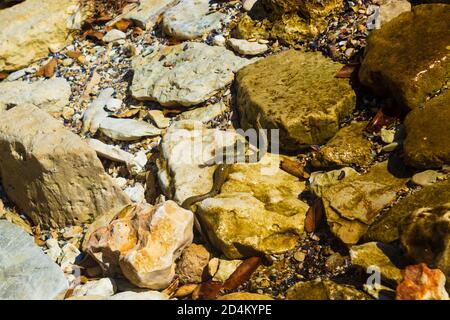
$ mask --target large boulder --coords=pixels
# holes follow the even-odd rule
[[[413,11],[404,13],[387,23],[380,29],[375,31],[370,35],[359,74],[360,82],[369,87],[378,95],[395,99],[397,107],[407,111],[422,107],[429,95],[442,88],[446,81],[450,67],[450,51],[448,47],[448,40],[450,36],[450,9],[448,5],[440,4],[414,6]]]
[[[139,100],[151,100],[159,102],[162,106],[172,106],[176,105],[189,106],[202,103],[234,80],[234,73],[252,61],[235,56],[232,52],[222,47],[208,45],[201,43],[188,42],[173,46],[164,47],[145,57],[136,58],[133,62],[134,75],[131,90],[133,97]]]
[[[129,199],[104,171],[103,167],[94,150],[90,147],[75,134],[68,130],[58,121],[42,110],[32,105],[20,105],[2,113],[0,120],[0,169],[3,187],[11,200],[36,223],[44,227],[59,227],[67,225],[77,225],[88,222],[98,216],[119,210],[129,203]]]
[[[446,164],[450,164],[450,89],[446,92],[426,102],[424,108],[417,108],[410,112],[405,120],[406,138],[404,142],[405,163],[417,168],[439,168]],[[448,69],[450,72],[450,64]]]
[[[374,223],[370,227],[364,238],[365,240],[374,241],[379,241],[388,243],[399,239],[399,227],[403,220],[416,211],[422,208],[432,208],[444,205],[450,201],[450,180],[439,182],[426,187],[408,196],[395,205],[385,213]]]
[[[287,151],[294,151],[315,144],[322,144],[334,136],[339,129],[340,122],[353,111],[355,104],[355,94],[348,80],[334,78],[335,73],[343,66],[326,58],[319,53],[306,53],[293,50],[288,51],[260,60],[240,70],[237,75],[237,103],[241,126],[245,129],[256,127],[256,118],[260,114],[262,127],[280,130],[280,149]]]
[[[369,172],[363,175],[353,175],[340,181],[339,183],[333,184],[329,187],[322,190],[322,200],[328,224],[332,232],[346,244],[355,244],[357,243],[384,208],[393,203],[398,198],[397,193],[405,187],[408,180],[402,173],[393,172],[387,160],[372,167]]]
[[[46,254],[34,243],[34,239],[19,227],[5,220],[0,220],[0,299],[23,300],[44,300],[60,298],[68,288],[68,283],[61,268]]]
[[[23,81],[18,81],[4,82],[0,83],[0,110],[23,104],[32,104],[46,111],[54,116],[58,116],[63,112],[63,108],[68,104],[71,93],[71,89],[69,83],[63,78],[53,78],[53,79],[37,81],[31,83]]]
[[[50,47],[52,51],[61,49],[71,41],[70,33],[72,28],[76,28],[77,20],[78,0],[63,0],[59,1],[45,0],[28,0],[21,3],[0,11],[0,43],[2,44],[0,48],[0,71],[10,71],[19,69],[24,67],[35,61],[47,56],[49,52]]]
[[[330,15],[334,11],[339,8],[343,7],[343,0],[324,0],[320,1],[312,0],[261,0],[266,8],[277,15],[294,12],[299,12],[307,18],[311,18],[324,17]]]

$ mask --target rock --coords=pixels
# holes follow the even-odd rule
[[[296,12],[300,11],[305,17],[312,18],[323,17],[328,16],[334,11],[342,7],[343,5],[343,0],[323,0],[319,1],[311,0],[296,1],[290,0],[262,0],[265,6],[276,14],[282,14],[287,13]]]
[[[439,168],[445,164],[450,164],[450,127],[448,124],[450,121],[450,89],[444,93],[426,102],[424,109],[418,108],[409,113],[405,120],[405,124],[406,138],[404,142],[404,146],[405,162],[409,165],[418,168],[426,169],[431,168]],[[450,70],[450,63],[447,69]]]
[[[312,165],[319,168],[342,167],[353,165],[357,165],[361,167],[367,167],[373,160],[371,145],[370,141],[362,135],[368,122],[358,122],[350,124],[350,125],[339,130],[334,137],[321,148],[319,152],[315,153],[312,161]]]
[[[370,242],[360,245],[351,247],[350,254],[352,264],[361,267],[366,271],[370,266],[376,266],[379,270],[383,280],[389,281],[392,283],[397,284],[401,282],[403,278],[401,269],[404,265],[400,264],[405,261],[400,260],[402,255],[399,249],[390,245],[378,242]]]
[[[69,83],[63,78],[52,78],[54,79],[36,81],[31,83],[24,81],[0,82],[0,111],[5,110],[11,107],[24,104],[32,104],[56,117],[60,116],[63,111],[63,108],[68,104],[71,93],[71,89]]]
[[[392,173],[391,165],[386,161],[372,167],[368,173],[360,176],[352,176],[344,179],[340,182],[322,190],[322,200],[328,224],[332,232],[346,244],[356,244],[383,209],[397,199],[397,193],[405,187],[409,178],[400,175],[400,173]]]
[[[83,114],[83,123],[82,132],[85,133],[89,132],[93,135],[95,134],[100,126],[101,122],[107,118],[109,114],[105,109],[106,106],[109,100],[112,99],[112,95],[114,94],[114,89],[109,87],[101,90],[97,98],[93,100]]]
[[[177,270],[176,272],[181,282],[187,284],[197,283],[201,283],[204,273],[205,269],[208,264],[210,258],[210,254],[203,245],[192,244],[184,250],[177,265]]]
[[[67,273],[71,273],[74,269],[72,268],[75,263],[76,259],[80,256],[81,253],[77,247],[73,244],[69,242],[62,247],[62,252],[57,262],[60,265],[62,270]]]
[[[115,140],[124,141],[132,141],[137,140],[143,137],[147,137],[156,136],[161,134],[161,130],[157,128],[151,124],[147,122],[133,119],[123,119],[106,117],[100,122],[99,131],[108,137]]]
[[[21,3],[0,11],[0,43],[2,43],[0,50],[0,71],[13,71],[27,66],[33,62],[45,57],[48,55],[50,47],[60,49],[67,45],[71,40],[70,32],[77,27],[74,22],[78,7],[78,1],[74,0],[62,0],[57,2],[50,0],[28,0]]]
[[[168,8],[173,5],[177,1],[171,0],[140,0],[137,7],[124,14],[119,16],[110,23],[111,26],[116,22],[122,19],[130,19],[135,22],[138,27],[149,30],[153,28],[156,22],[158,17]]]
[[[98,156],[108,159],[112,161],[120,162],[125,163],[129,162],[133,160],[133,155],[121,149],[117,146],[108,145],[96,139],[86,139],[86,143],[94,150],[95,150]]]
[[[20,228],[5,220],[0,220],[0,299],[23,300],[32,300],[37,299],[41,300],[54,299],[58,297],[68,289],[68,284],[61,269],[35,243],[32,237],[27,234]]]
[[[177,120],[190,120],[199,121],[205,123],[222,114],[227,110],[227,106],[221,100],[220,102],[204,107],[197,108],[181,113],[177,118]]]
[[[311,191],[318,197],[322,197],[323,190],[335,184],[339,183],[341,179],[347,178],[358,175],[357,171],[353,169],[348,167],[349,168],[344,168],[330,171],[326,172],[315,172],[311,173],[309,180],[310,186]]]
[[[174,294],[173,297],[177,298],[181,298],[186,297],[190,295],[197,289],[198,285],[196,284],[190,284],[186,285],[183,285],[178,288]]]
[[[234,292],[236,293],[231,293],[218,297],[217,300],[275,300],[268,295],[252,293],[244,292]]]
[[[423,262],[429,265],[435,266],[441,270],[447,278],[450,278],[450,222],[449,218],[450,214],[450,201],[446,205],[430,208],[422,208],[412,213],[401,222],[400,227],[400,241],[407,255],[414,259],[418,263]],[[450,290],[450,282],[447,286]]]
[[[371,296],[373,298],[377,300],[395,300],[395,296],[396,294],[395,290],[392,289],[381,284],[374,285],[372,284],[367,284],[367,283],[362,285],[365,292]]]
[[[220,195],[199,202],[197,212],[199,219],[204,225],[211,241],[219,249],[230,259],[242,258],[260,252],[269,253],[282,252],[293,248],[299,235],[303,233],[303,223],[308,206],[297,198],[305,187],[297,178],[279,169],[280,158],[272,154],[267,154],[259,163],[238,163],[230,166],[228,179],[222,187]],[[200,123],[185,121],[177,123],[168,129],[161,142],[161,157],[157,163],[159,169],[158,176],[162,190],[166,196],[180,203],[190,196],[203,194],[209,191],[213,185],[212,177],[216,166],[199,167],[199,165],[212,158],[215,150],[219,150],[223,147],[233,145],[237,138],[236,132],[207,129]]]
[[[405,12],[410,12],[411,10],[411,5],[409,1],[405,0],[383,0],[381,4],[380,5],[380,27],[395,18],[401,14]]]
[[[438,171],[431,170],[428,170],[421,172],[414,175],[413,176],[411,180],[414,184],[424,187],[429,186],[436,182],[441,180],[445,180],[448,176],[446,174],[438,172]]]
[[[245,65],[253,61],[235,56],[232,52],[222,47],[208,45],[201,43],[190,42],[173,46],[169,46],[143,58],[136,58],[133,62],[134,75],[131,90],[133,97],[139,100],[154,100],[165,106],[173,106],[178,105],[189,106],[201,103],[233,81],[235,72]]]
[[[163,112],[160,110],[149,110],[148,113],[149,117],[158,128],[162,129],[167,128],[170,124],[170,119],[165,117]]]
[[[349,285],[338,284],[330,280],[310,280],[312,281],[300,282],[289,288],[286,294],[286,299],[289,300],[370,300],[370,297],[364,293]]]
[[[450,12],[448,5],[440,4],[414,6],[411,12],[404,13],[384,25],[380,30],[376,30],[370,35],[359,74],[360,81],[380,96],[391,97],[397,101],[393,105],[407,111],[423,107],[427,97],[435,91],[440,89],[446,81],[446,76],[450,67],[450,53],[447,40],[450,36]]]
[[[106,173],[94,150],[90,148],[75,134],[64,128],[62,124],[42,110],[30,105],[22,105],[3,112],[0,121],[0,168],[3,186],[9,198],[13,202],[32,219],[35,225],[39,224],[43,227],[61,227],[67,225],[79,225],[90,221],[102,215],[117,211],[129,203],[127,196],[117,187]]]
[[[445,282],[446,280],[444,274],[438,269],[429,269],[424,263],[416,265],[408,266],[404,272],[404,281],[397,287],[396,294],[396,300],[449,300],[449,296],[444,287]]]
[[[226,40],[224,36],[222,35],[218,35],[214,36],[213,40],[213,44],[217,46],[225,46],[226,42]]]
[[[121,39],[125,39],[126,38],[126,34],[125,33],[121,31],[116,29],[112,29],[105,34],[102,40],[107,43],[114,42],[115,42]]]
[[[116,291],[116,286],[114,280],[110,278],[103,278],[101,279],[87,282],[86,284],[80,285],[74,288],[72,296],[99,296],[106,297],[114,295]]]
[[[258,0],[244,0],[243,3],[243,9],[246,11],[250,11],[255,4]]]
[[[380,217],[375,223],[371,225],[368,231],[364,236],[364,240],[369,241],[378,241],[388,243],[399,239],[399,226],[405,218],[414,212],[422,208],[433,208],[442,206],[450,202],[450,180],[441,182],[437,182],[430,186],[424,188],[410,195],[403,199]]]
[[[177,4],[166,11],[163,16],[163,29],[165,34],[180,40],[192,40],[203,36],[211,32],[212,30],[221,28],[222,22],[226,16],[225,14],[218,12],[210,12],[210,4],[209,0],[182,0]]]
[[[16,71],[9,74],[5,81],[13,81],[17,80],[26,75],[26,69],[23,69]]]
[[[224,283],[239,266],[242,262],[242,260],[226,260],[224,259],[212,258],[208,265],[208,269],[209,273],[212,277],[212,280]]]
[[[105,107],[108,111],[114,112],[119,111],[122,105],[122,100],[114,98],[107,99]]]
[[[264,128],[280,129],[280,148],[285,151],[294,151],[312,144],[322,144],[332,137],[338,131],[340,121],[352,112],[355,106],[355,94],[347,80],[334,78],[335,73],[340,69],[341,65],[325,58],[319,53],[307,53],[290,50],[258,61],[240,70],[237,75],[237,104],[240,115],[240,124],[245,129],[256,127],[255,124],[257,115],[261,113],[261,123]]]
[[[380,136],[381,138],[384,143],[389,144],[393,143],[395,139],[396,131],[395,129],[387,129],[383,127],[382,129],[381,127]]]
[[[167,201],[154,207],[146,204],[131,206],[118,214],[117,219],[113,220],[108,226],[97,229],[90,237],[87,246],[87,250],[102,266],[106,274],[113,275],[122,272],[129,281],[138,287],[160,290],[166,288],[170,283],[175,275],[175,262],[185,247],[191,244],[193,237],[193,216],[192,212],[182,209],[174,201]]]
[[[238,39],[230,38],[227,42],[235,52],[239,53],[239,54],[252,56],[261,54],[267,51],[269,47],[265,44],[260,44],[257,42],[250,42],[246,40],[242,39]]]
[[[125,292],[121,292],[112,296],[107,298],[106,300],[169,300],[169,296],[166,294],[161,292],[155,291],[135,292],[131,291],[127,291]]]
[[[137,203],[144,202],[145,200],[145,190],[144,186],[140,183],[136,183],[134,184],[136,185],[127,187],[124,191],[129,197],[131,201]]]
[[[46,246],[49,249],[44,252],[49,255],[49,256],[53,262],[56,262],[61,255],[62,253],[62,251],[59,245],[58,240],[54,238],[50,238],[45,241]]]

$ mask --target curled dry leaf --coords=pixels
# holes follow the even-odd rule
[[[89,29],[82,34],[82,38],[100,42],[103,40],[104,35],[102,32],[94,30],[95,29]]]
[[[51,78],[54,74],[55,73],[58,62],[58,59],[54,58],[52,58],[43,66],[36,72],[36,76],[43,76],[47,78]]]
[[[376,114],[373,119],[369,122],[366,128],[366,131],[370,133],[375,133],[380,131],[382,127],[388,126],[392,124],[396,121],[396,118],[391,116],[386,115],[381,108],[380,109]]]
[[[349,65],[345,65],[336,73],[335,78],[350,78],[359,70],[360,64],[347,64]]]
[[[317,227],[320,223],[323,216],[323,207],[321,199],[316,199],[314,203],[308,210],[306,214],[304,226],[306,232],[311,233],[315,231]]]
[[[133,26],[133,21],[129,19],[122,19],[114,24],[114,27],[119,30],[123,32],[124,32],[129,29],[129,28]]]
[[[9,75],[8,73],[4,72],[0,72],[0,80],[6,79]]]
[[[295,161],[285,158],[280,163],[280,168],[284,171],[299,178],[300,179],[304,180],[308,179],[310,175],[309,174],[301,164]]]

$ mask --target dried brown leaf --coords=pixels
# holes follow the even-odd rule
[[[0,72],[0,80],[6,79],[9,75],[8,73],[4,72]]]
[[[323,216],[323,208],[321,199],[316,199],[314,203],[308,210],[306,214],[304,226],[306,232],[311,233],[315,231],[320,223]]]
[[[49,61],[36,72],[36,76],[43,76],[47,78],[51,78],[54,74],[55,73],[58,62],[58,59],[54,58],[53,58]]]
[[[285,158],[280,163],[280,168],[284,171],[299,178],[300,179],[304,180],[308,179],[310,175],[309,174],[301,164],[295,161]]]
[[[225,282],[223,288],[226,290],[233,290],[239,287],[240,285],[249,280],[254,271],[258,268],[261,263],[261,257],[250,257],[242,262],[237,268],[230,276]]]
[[[81,53],[83,52],[76,50],[74,51],[68,51],[66,54],[69,58],[76,59],[83,54]]]
[[[380,107],[380,109],[376,114],[372,120],[370,121],[366,127],[366,131],[371,133],[375,133],[380,131],[383,127],[388,126],[392,124],[397,120],[395,119],[397,118],[386,115]]]
[[[114,27],[119,30],[123,32],[124,32],[129,29],[129,28],[133,26],[133,21],[129,19],[122,19],[114,24]]]
[[[349,65],[345,65],[336,73],[335,78],[351,78],[359,69],[360,65],[358,64],[347,64]]]

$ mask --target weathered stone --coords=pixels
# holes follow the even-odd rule
[[[401,269],[404,265],[404,258],[402,262],[401,255],[402,257],[401,251],[397,248],[388,244],[373,242],[369,242],[364,244],[356,246],[352,246],[350,250],[351,264],[362,267],[366,271],[368,267],[374,266],[378,268],[383,279],[397,284],[401,282],[403,278]]]
[[[450,202],[450,180],[438,182],[430,186],[424,188],[408,196],[390,209],[378,219],[375,223],[371,225],[367,233],[365,234],[364,239],[368,241],[378,241],[388,243],[399,239],[399,226],[404,219],[411,214],[421,208],[433,208],[438,207]]]
[[[328,224],[332,232],[346,244],[356,244],[383,209],[397,199],[397,193],[406,185],[408,178],[403,176],[396,172],[392,173],[387,160],[372,167],[368,173],[360,176],[352,176],[343,180],[339,183],[332,185],[328,188],[322,190],[322,200]]]
[[[74,288],[72,296],[101,296],[106,297],[114,295],[117,289],[114,280],[110,278],[103,278],[101,279],[87,282],[86,284],[80,285]]]
[[[215,29],[219,29],[226,15],[219,12],[210,12],[210,0],[181,0],[178,4],[166,11],[163,16],[163,30],[168,35],[181,40],[191,40],[197,38],[199,38]]]
[[[355,169],[349,168],[345,168],[324,172],[312,172],[309,180],[310,186],[311,191],[318,197],[322,197],[323,190],[335,184],[339,183],[342,179],[351,177],[359,174]]]
[[[407,0],[383,0],[381,4],[380,5],[380,27],[395,18],[401,14],[405,12],[410,12],[411,10],[411,3]]]
[[[235,52],[236,52],[243,55],[252,55],[250,56],[261,54],[267,51],[269,47],[265,44],[260,44],[257,42],[250,42],[246,40],[240,39],[230,38],[227,42],[232,48]]]
[[[208,45],[201,43],[190,42],[173,46],[165,47],[143,58],[136,58],[133,62],[134,75],[131,90],[133,97],[139,100],[154,100],[165,106],[172,106],[176,105],[189,106],[201,103],[233,81],[235,72],[253,61],[235,56],[232,52],[222,47]]]
[[[63,108],[68,104],[71,93],[71,89],[69,83],[63,78],[53,78],[53,79],[38,81],[30,83],[24,81],[0,82],[0,111],[4,110],[13,106],[24,104],[32,104],[41,109],[46,111],[52,115],[57,117],[63,112]]]
[[[105,34],[102,40],[107,43],[114,42],[118,41],[119,40],[127,38],[125,33],[121,31],[116,29],[112,29]]]
[[[124,14],[119,16],[110,23],[111,25],[118,21],[122,19],[130,19],[135,22],[138,27],[149,30],[153,28],[158,18],[162,13],[177,1],[171,0],[140,0],[138,6]]]
[[[227,280],[236,269],[242,264],[242,260],[229,260],[214,258],[209,261],[208,266],[208,271],[213,281],[217,281],[223,283]]]
[[[311,280],[313,281],[300,282],[289,288],[286,294],[287,300],[370,300],[370,297],[364,293],[349,285],[338,284],[330,280]]]
[[[376,30],[370,35],[359,74],[360,81],[381,96],[389,96],[395,99],[396,105],[406,111],[422,107],[428,95],[441,88],[447,80],[450,64],[450,53],[448,42],[450,35],[450,11],[448,6],[443,4],[415,6],[411,12],[404,13],[384,25],[380,30]]]
[[[174,201],[167,201],[154,207],[144,204],[137,206],[131,206],[125,209],[106,227],[99,228],[90,237],[86,250],[99,262],[106,274],[114,275],[121,272],[136,286],[153,289],[164,289],[169,285],[175,275],[175,261],[180,255],[184,248],[191,244],[193,237],[193,216],[192,212],[182,209]]]
[[[423,262],[422,264],[409,266],[404,270],[404,281],[396,288],[396,300],[448,300],[449,296],[444,287],[446,279],[443,273],[438,269],[429,269]]]
[[[413,167],[422,168],[439,168],[445,164],[450,164],[450,89],[444,93],[426,102],[423,109],[417,108],[410,112],[405,120],[406,138],[404,142],[404,146],[405,162]],[[450,64],[446,70],[450,73]]]
[[[227,106],[221,100],[220,102],[204,107],[197,108],[181,113],[177,118],[177,120],[192,120],[199,121],[205,123],[222,114],[227,110]]]
[[[332,137],[338,131],[340,121],[354,110],[355,102],[355,95],[347,79],[338,79],[333,76],[340,69],[341,65],[325,58],[319,53],[306,53],[289,50],[285,52],[261,60],[240,70],[237,75],[237,101],[241,125],[244,129],[255,128],[257,115],[261,114],[261,123],[264,128],[276,128],[280,130],[280,149],[288,151],[293,151],[314,144],[322,144]]]
[[[53,299],[57,298],[67,290],[68,284],[63,272],[34,242],[33,238],[20,228],[5,220],[0,220],[0,299],[18,299],[22,300],[43,299]]]
[[[139,292],[127,291],[125,292],[121,292],[112,296],[107,298],[106,300],[168,300],[171,298],[166,294],[161,292],[155,291],[149,291]]]
[[[431,170],[427,170],[422,172],[421,172],[414,175],[413,176],[411,180],[414,184],[424,187],[429,186],[436,182],[443,180],[444,180],[449,176],[445,174],[437,171]]]
[[[62,48],[71,41],[70,32],[72,28],[75,28],[75,18],[78,8],[78,1],[74,0],[63,0],[59,1],[45,0],[28,0],[21,3],[0,11],[0,43],[2,43],[0,50],[0,71],[10,71],[19,69],[29,65],[31,63],[47,56],[49,52],[49,47],[58,49]]]
[[[373,160],[370,140],[364,137],[363,133],[367,123],[365,122],[350,123],[350,125],[339,130],[333,138],[315,154],[312,163],[313,166],[321,168],[339,167],[343,167],[351,165],[357,165],[363,167],[368,166]]]
[[[435,266],[442,270],[446,277],[450,279],[450,202],[445,205],[432,208],[423,208],[414,212],[403,220],[400,225],[400,241],[406,253],[417,262],[424,262],[428,265]],[[450,289],[450,283],[446,286]]]
[[[11,200],[38,225],[45,227],[56,227],[82,224],[102,215],[119,210],[129,203],[127,196],[117,187],[106,173],[94,150],[90,148],[76,135],[63,127],[61,123],[43,111],[32,105],[21,105],[2,113],[0,120],[0,167],[3,187]]]
[[[274,300],[270,296],[262,294],[251,293],[245,292],[235,292],[218,297],[217,300]]]
[[[195,283],[201,283],[205,272],[205,269],[209,262],[210,254],[203,245],[192,244],[184,250],[177,265],[177,268],[176,272],[181,282],[186,284]]]
[[[159,110],[149,110],[148,113],[149,117],[158,128],[162,129],[167,128],[170,124],[170,119],[165,117],[163,111]]]

